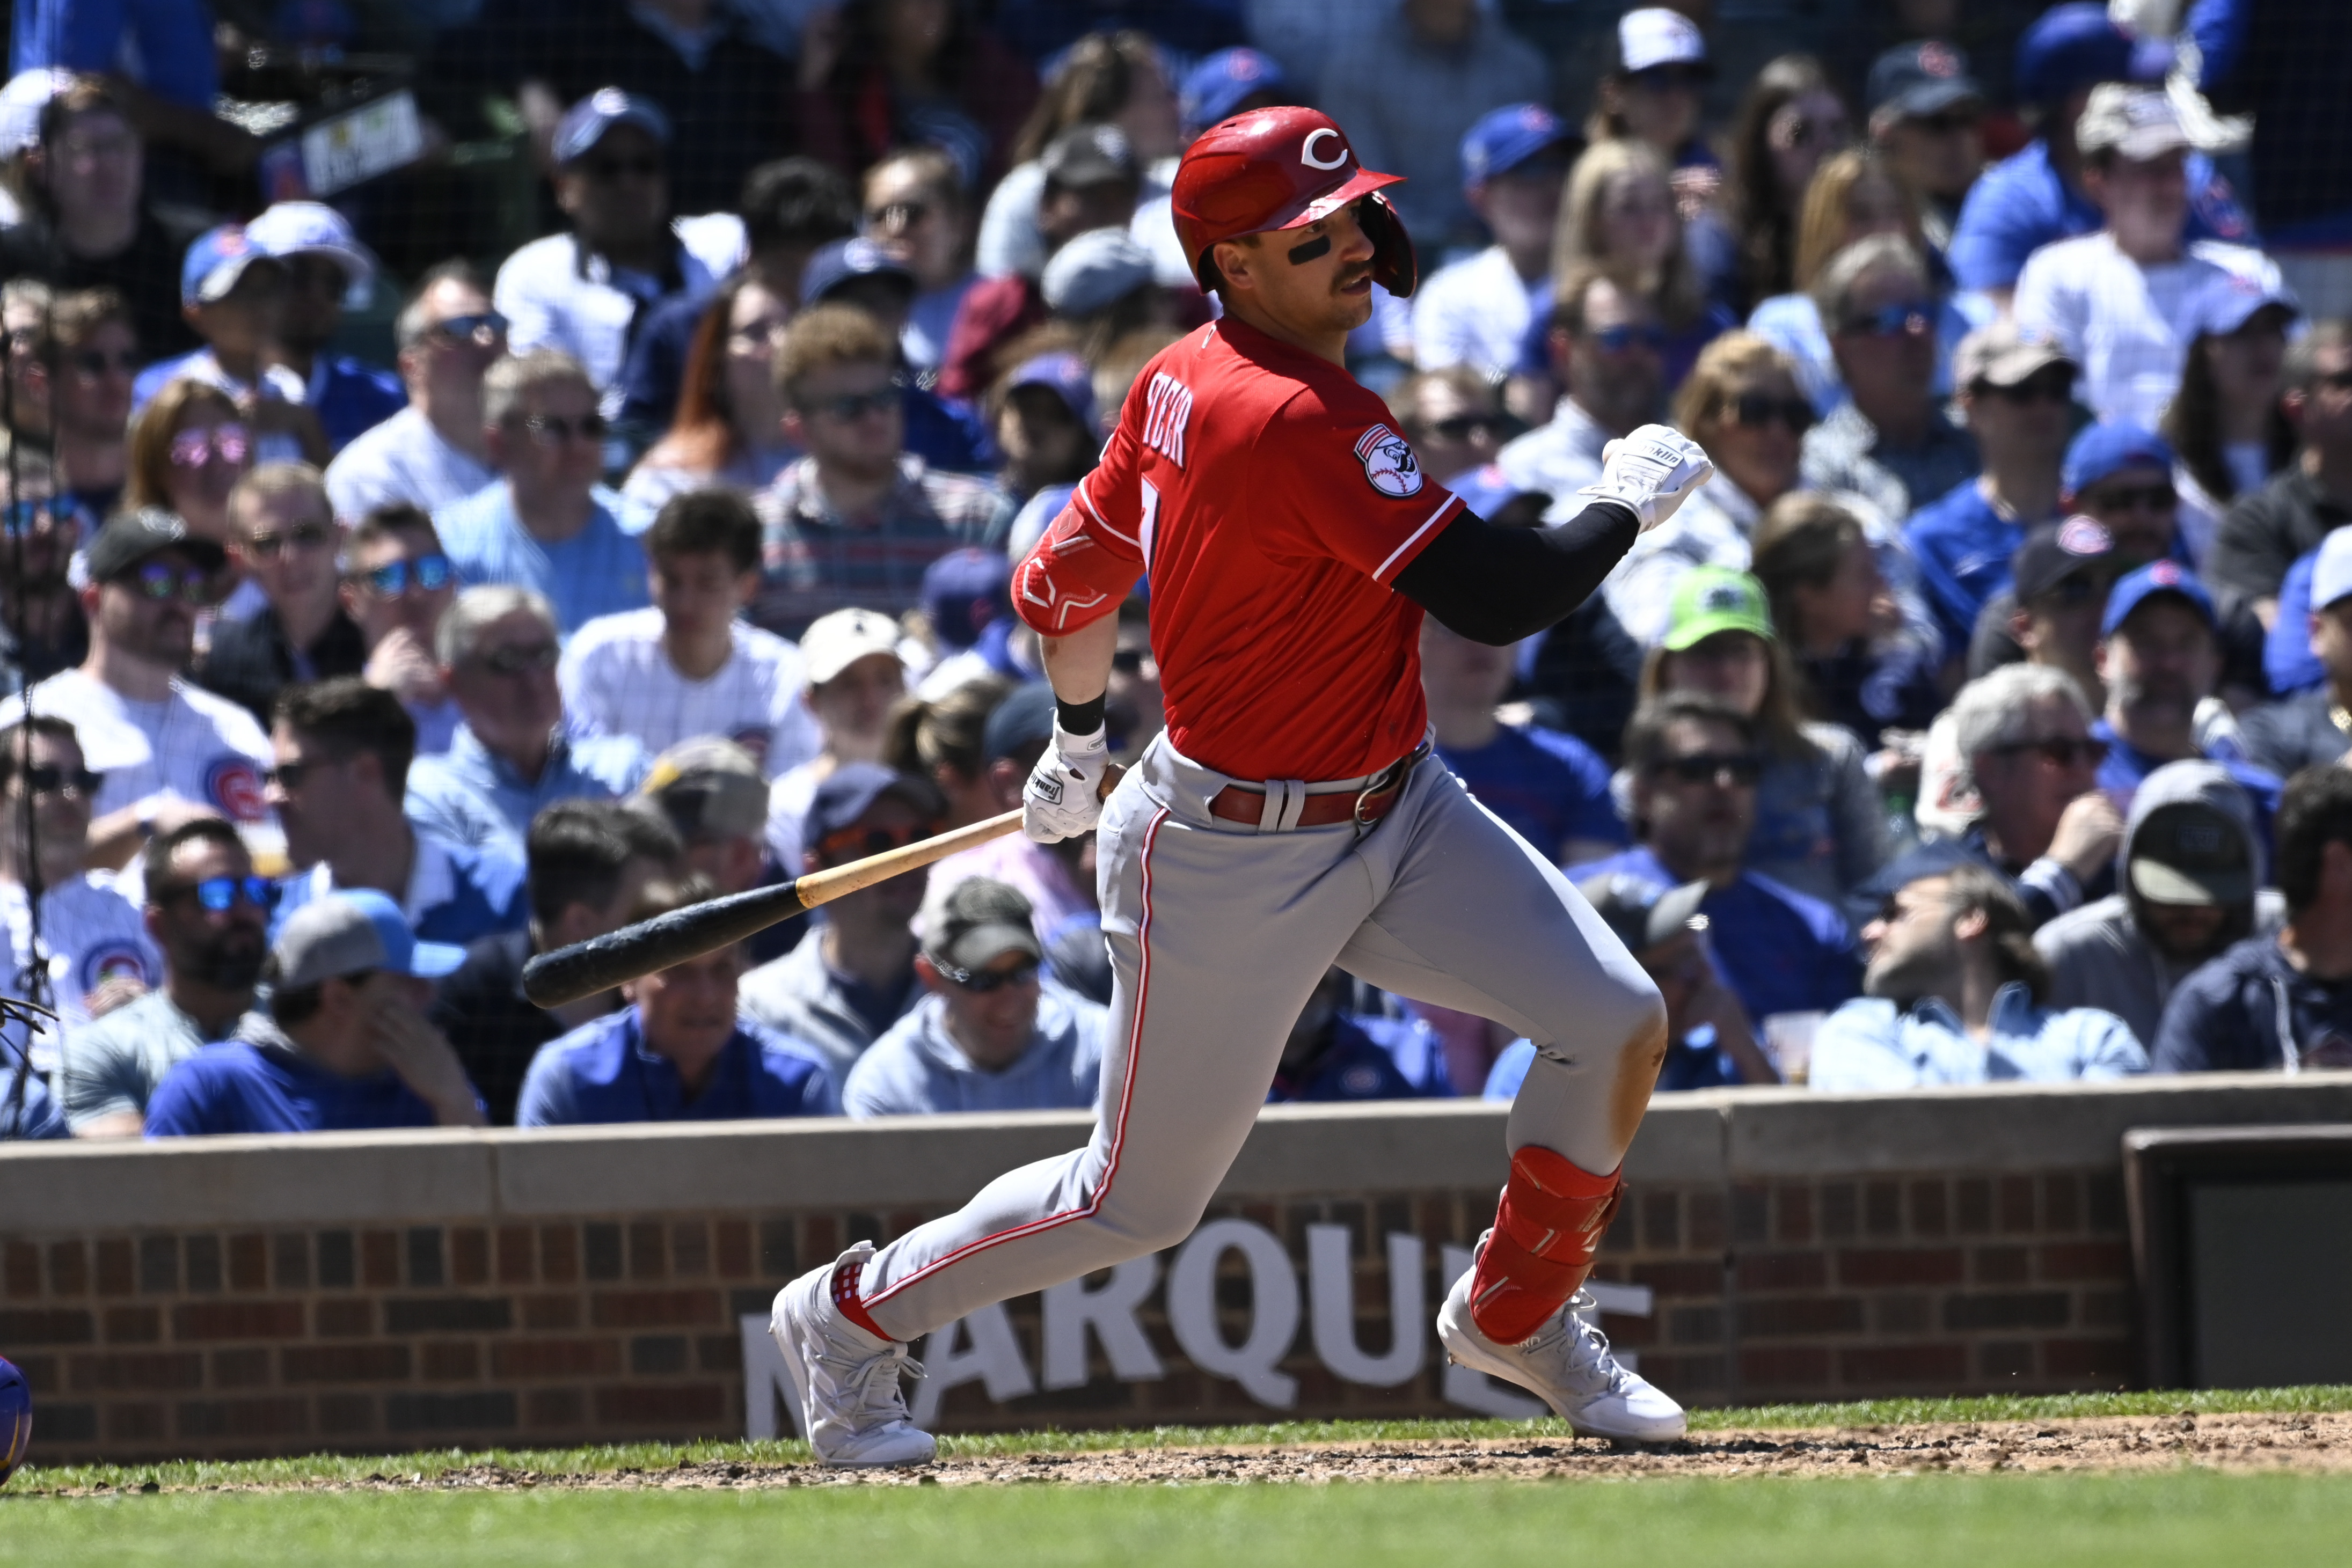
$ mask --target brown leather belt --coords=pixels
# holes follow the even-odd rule
[[[1431,747],[1425,740],[1412,754],[1377,773],[1361,791],[1342,790],[1306,796],[1295,825],[1298,828],[1319,827],[1352,821],[1364,827],[1383,818],[1400,797],[1402,785],[1414,766],[1430,754]],[[1209,800],[1209,810],[1218,819],[1256,826],[1263,821],[1266,800],[1265,791],[1231,784]]]

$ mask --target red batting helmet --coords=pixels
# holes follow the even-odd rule
[[[1416,283],[1417,267],[1412,243],[1392,205],[1376,192],[1403,178],[1362,169],[1339,127],[1324,114],[1300,106],[1255,110],[1224,120],[1200,136],[1183,154],[1173,184],[1171,202],[1179,239],[1204,290],[1220,281],[1211,254],[1214,243],[1253,234],[1293,228],[1313,223],[1365,196],[1358,219],[1375,246],[1372,277],[1394,296],[1410,296]]]

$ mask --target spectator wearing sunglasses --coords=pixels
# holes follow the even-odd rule
[[[1551,497],[1545,521],[1561,523],[1582,507],[1575,493],[1600,480],[1604,445],[1657,416],[1664,391],[1664,361],[1668,338],[1648,293],[1621,285],[1606,267],[1585,263],[1564,273],[1555,292],[1545,342],[1551,380],[1562,389],[1549,421],[1508,442],[1495,457],[1502,475],[1511,485]]]
[[[2100,231],[2048,246],[2030,257],[2018,279],[2013,311],[2021,326],[2052,332],[2085,370],[2080,396],[2100,420],[2154,427],[2177,391],[2194,325],[2189,310],[2197,297],[2213,287],[2243,288],[2265,298],[2293,300],[2275,263],[2249,246],[2185,237],[2189,204],[2187,132],[2163,89],[2110,83],[2095,89],[2075,128],[2085,188],[2105,218]]]
[[[679,841],[656,814],[622,801],[571,800],[547,807],[531,822],[526,846],[530,920],[527,929],[480,938],[469,946],[465,963],[440,982],[427,1017],[447,1038],[482,1096],[492,1124],[512,1125],[525,1073],[539,1047],[622,1006],[617,988],[544,1010],[531,1003],[521,990],[521,971],[532,956],[607,934],[625,925],[647,885],[681,874]]]
[[[121,294],[108,287],[60,294],[36,306],[29,326],[19,329],[11,311],[13,402],[5,411],[9,436],[24,454],[46,455],[54,467],[60,493],[72,499],[92,529],[117,507],[128,472],[127,443],[133,375],[140,362],[131,313]]]
[[[194,674],[199,685],[244,706],[266,724],[277,695],[285,685],[361,673],[368,657],[360,629],[341,608],[337,564],[340,537],[319,472],[302,465],[268,464],[242,478],[230,498],[231,559],[259,590],[267,603],[250,618],[217,621]]]
[[[418,755],[426,757],[446,752],[463,716],[444,684],[433,652],[435,630],[457,592],[455,572],[426,512],[412,503],[392,502],[363,513],[346,538],[340,560],[341,606],[358,626],[368,654],[362,678],[399,697],[418,728]]]
[[[740,1003],[748,1016],[813,1048],[838,1082],[845,1082],[853,1066],[877,1038],[907,1015],[926,994],[912,968],[918,943],[912,928],[924,902],[929,872],[921,869],[876,884],[825,905],[808,936],[783,956],[760,966],[743,978]],[[799,835],[807,847],[796,868],[804,873],[823,871],[929,837],[949,826],[948,803],[929,780],[868,762],[849,762],[816,788]]]
[[[1627,726],[1624,747],[1635,848],[1578,869],[1580,881],[1622,873],[1664,887],[1703,881],[1708,887],[1698,911],[1708,917],[1717,963],[1759,1033],[1767,1019],[1785,1012],[1828,1011],[1856,993],[1853,936],[1835,908],[1749,869],[1745,862],[1756,822],[1757,788],[1767,766],[1759,723],[1721,697],[1679,691],[1643,704]]]
[[[194,818],[149,841],[142,851],[144,935],[161,953],[161,982],[125,1006],[65,1035],[58,1080],[60,1102],[79,1137],[136,1137],[157,1086],[171,1068],[205,1047],[228,1039],[255,1001],[256,987],[268,955],[267,927],[278,898],[277,884],[255,874],[250,854],[232,826],[215,816]]]
[[[1454,479],[1493,462],[1517,428],[1503,412],[1496,388],[1479,369],[1458,363],[1436,370],[1423,370],[1404,378],[1390,390],[1384,400],[1426,474]]]
[[[1967,54],[1948,43],[1933,39],[1900,45],[1878,56],[1869,69],[1864,99],[1870,141],[1918,204],[1925,240],[1939,253],[1948,248],[1961,204],[1984,167],[1984,143],[1980,125],[1985,107],[1984,92],[1970,73]]]
[[[396,899],[400,915],[425,940],[463,945],[488,935],[521,928],[527,919],[520,852],[509,841],[470,846],[409,821],[402,811],[415,747],[415,726],[396,698],[356,677],[341,677],[281,692],[274,715],[268,800],[283,821],[290,874],[281,906],[286,914],[341,890],[373,889]]]
[[[616,88],[603,87],[579,99],[556,121],[551,146],[556,204],[571,222],[571,232],[531,241],[510,255],[499,269],[493,293],[494,308],[509,322],[509,342],[517,356],[545,349],[560,351],[583,367],[606,419],[618,416],[623,398],[622,374],[635,335],[663,301],[674,296],[704,297],[738,261],[742,240],[740,225],[674,225],[670,220],[671,119],[660,105]],[[740,174],[740,164],[726,183],[730,194]]]
[[[0,499],[5,499],[6,539],[0,547],[0,602],[7,605],[6,624],[0,626],[0,683],[12,692],[79,664],[87,657],[89,631],[79,597],[69,579],[72,560],[85,535],[85,518],[76,503],[57,492],[50,465],[35,452],[20,451],[0,465]]]
[[[480,490],[496,478],[484,433],[482,389],[485,373],[507,349],[507,326],[469,263],[443,263],[426,271],[394,321],[395,362],[407,403],[344,444],[325,472],[336,517],[352,522],[380,506],[402,502],[433,511]]]
[[[2176,561],[2163,559],[2123,576],[2109,593],[2102,620],[2098,664],[2106,691],[2105,713],[2091,733],[2108,747],[2098,771],[2098,785],[2125,810],[2147,776],[2167,762],[2196,758],[2218,761],[2253,800],[2265,837],[2278,803],[2281,780],[2249,762],[2234,724],[2216,725],[2216,715],[2200,712],[2215,699],[2221,669],[2219,614],[2204,585]]]
[[[496,362],[484,378],[483,410],[485,446],[503,478],[434,514],[435,526],[460,580],[468,586],[504,585],[531,590],[550,601],[565,637],[594,617],[641,608],[649,602],[643,549],[617,520],[618,497],[600,484],[608,424],[581,365],[563,352],[537,349]]]
[[[438,623],[434,645],[442,683],[464,716],[446,754],[420,758],[409,772],[403,810],[417,828],[451,842],[499,851],[520,861],[530,821],[547,806],[567,799],[610,800],[627,794],[645,777],[649,761],[641,742],[623,733],[575,737],[567,725],[557,673],[560,647],[551,610],[541,595],[504,585],[466,588]]]
[[[45,963],[51,977],[51,1002],[68,1030],[112,1011],[151,988],[161,977],[161,960],[129,899],[119,890],[113,873],[87,864],[88,837],[100,777],[88,769],[71,722],[37,714],[0,731],[0,917],[16,964]],[[34,1065],[46,1072],[58,1066],[58,1037],[54,1030],[34,1040]],[[41,943],[34,944],[30,886],[38,881]],[[5,980],[13,990],[19,977],[12,969]]]
[[[2286,785],[2276,820],[2276,880],[2285,905],[2285,925],[2274,935],[2251,935],[2188,977],[2167,1002],[2151,1053],[2155,1071],[2280,1071],[2352,1067],[2352,769],[2317,766],[2297,773]]]
[[[1909,238],[1877,234],[1856,242],[1832,256],[1814,279],[1812,290],[1847,400],[1806,434],[1802,471],[1808,488],[1861,494],[1890,522],[1906,518],[1917,508],[1975,476],[1982,465],[1974,437],[1950,422],[1936,396],[1941,303],[1931,285],[1924,257]]]
[[[394,900],[376,890],[325,894],[289,915],[278,930],[264,973],[269,988],[266,1007],[246,1016],[232,1040],[186,1058],[166,1074],[151,1101],[144,1128],[149,1137],[332,1132],[435,1126],[480,1127],[488,1118],[449,1042],[425,1018],[434,980],[453,971],[464,957],[462,948],[416,937]]]
[[[1717,74],[1701,29],[1683,14],[1660,6],[1624,12],[1613,28],[1615,53],[1596,85],[1593,109],[1585,124],[1585,139],[1594,145],[1612,140],[1634,140],[1644,143],[1677,172],[1677,188],[1687,192],[1694,203],[1706,201],[1720,184],[1720,164],[1701,133],[1705,93]]]
[[[2046,1005],[2050,972],[2031,941],[2033,922],[2016,894],[1996,873],[1958,858],[1921,873],[1896,889],[1862,936],[1871,955],[1862,980],[1864,996],[1846,1003],[1823,1021],[1811,1048],[1809,1082],[1825,1092],[1895,1092],[1999,1082],[2064,1082],[2121,1078],[2147,1071],[2147,1055],[2123,1019],[2095,1008],[2058,1009]]]
[[[807,455],[786,467],[755,501],[763,521],[765,583],[751,610],[754,622],[784,636],[796,636],[821,615],[854,605],[894,616],[920,605],[924,572],[933,559],[961,545],[998,545],[1012,517],[1012,504],[993,485],[936,470],[905,451],[906,424],[896,338],[868,313],[829,304],[806,311],[793,321],[775,351],[774,371],[784,406],[782,432]]]
[[[271,343],[271,358],[302,382],[304,404],[314,412],[329,446],[338,453],[357,436],[400,411],[406,402],[400,382],[388,371],[332,350],[348,300],[373,298],[377,261],[339,212],[319,202],[297,201],[273,204],[247,225],[247,238],[286,267],[287,293]]]
[[[1423,372],[1463,364],[1485,377],[1500,377],[1516,367],[1526,335],[1549,299],[1550,253],[1567,174],[1571,132],[1565,123],[1540,103],[1518,103],[1492,110],[1473,124],[1461,141],[1460,158],[1464,196],[1495,243],[1469,258],[1440,268],[1421,285],[1412,302],[1414,362]]]
[[[516,1119],[520,1127],[722,1121],[839,1114],[839,1093],[831,1074],[805,1046],[738,1013],[738,993],[743,961],[740,947],[730,946],[655,972],[619,988],[625,1006],[547,1044],[534,1057],[522,1086]],[[648,885],[627,912],[628,922],[645,921],[717,895],[706,879],[691,877]]]
[[[260,461],[306,461],[323,467],[331,452],[315,410],[305,405],[306,387],[302,378],[278,361],[277,346],[287,303],[289,274],[285,264],[268,254],[236,224],[209,229],[190,244],[182,270],[182,311],[205,347],[146,367],[134,381],[134,413],[173,381],[192,380],[218,388],[229,396],[251,430]]]
[[[226,504],[231,491],[257,460],[252,427],[229,394],[205,382],[184,379],[166,383],[137,414],[129,427],[127,476],[122,497],[123,509],[160,508],[178,517],[191,534],[226,549],[231,536]]]
[[[241,825],[258,826],[271,818],[261,779],[271,759],[268,736],[246,709],[179,678],[193,653],[197,615],[219,601],[226,580],[226,553],[169,513],[152,508],[116,515],[84,553],[89,584],[79,591],[89,631],[89,652],[81,665],[43,681],[29,693],[32,712],[66,717],[74,725],[87,766],[101,776],[89,836],[89,863],[111,869],[122,867],[146,838],[198,811],[215,812]],[[0,724],[10,723],[25,710],[20,695],[0,705]]]
[[[1953,363],[1957,402],[1981,457],[1982,472],[1918,507],[1903,528],[1905,539],[1917,563],[1923,592],[1937,619],[1947,659],[1962,658],[1985,605],[2010,586],[2010,560],[2030,530],[2060,518],[2061,463],[2066,449],[2078,367],[2052,339],[2003,321],[1979,329],[1961,341]]]
[[[854,1119],[904,1114],[1092,1108],[1096,1100],[1107,1014],[1102,1008],[1042,980],[1043,952],[1028,900],[1010,886],[976,876],[961,882],[926,910],[923,946],[912,963],[926,996],[860,1056],[843,1090],[844,1110]]]
[[[2352,325],[2341,319],[2322,319],[2287,348],[2281,406],[2299,440],[2295,460],[2258,489],[2239,497],[2224,514],[2203,567],[2209,582],[2225,600],[2248,606],[2270,627],[2290,618],[2281,611],[2282,590],[2293,564],[2316,549],[2332,531],[2352,522]]]

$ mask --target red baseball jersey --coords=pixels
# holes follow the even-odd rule
[[[1131,389],[1102,459],[1014,575],[1014,607],[1032,629],[1058,637],[1113,612],[1147,569],[1150,578],[1150,626],[1172,744],[1187,758],[1239,779],[1341,779],[1370,774],[1412,750],[1427,725],[1417,656],[1422,608],[1391,587],[1395,578],[1462,508],[1458,498],[1425,476],[1382,402],[1337,366],[1229,318],[1193,332],[1150,361]]]

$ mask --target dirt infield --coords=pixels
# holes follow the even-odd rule
[[[1513,1438],[1151,1448],[948,1458],[929,1467],[877,1471],[837,1470],[811,1465],[680,1460],[675,1467],[561,1474],[478,1463],[430,1477],[374,1473],[362,1479],[163,1490],[475,1491],[541,1489],[698,1490],[793,1487],[1319,1483],[1455,1479],[1572,1479],[2145,1470],[2189,1466],[2230,1471],[2352,1472],[2352,1413],[2194,1415],[1703,1432],[1670,1445],[1636,1447],[1585,1438]],[[110,1489],[63,1488],[51,1495],[92,1495]]]

